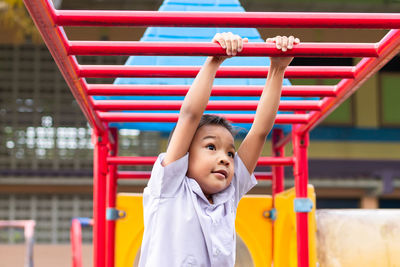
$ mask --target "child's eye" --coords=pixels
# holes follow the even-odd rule
[[[228,152],[228,156],[234,158],[234,153],[232,152]]]
[[[208,146],[207,144],[207,149],[211,150],[215,150],[216,149],[214,145],[210,144]]]

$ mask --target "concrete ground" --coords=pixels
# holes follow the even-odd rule
[[[52,245],[34,244],[34,267],[71,267],[72,263],[71,248],[69,244],[61,245]],[[12,245],[8,245],[0,244],[0,267],[23,267],[25,260],[25,244]],[[92,253],[92,245],[82,245],[82,262],[84,267],[93,266]]]

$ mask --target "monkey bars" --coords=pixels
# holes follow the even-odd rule
[[[200,67],[181,66],[175,67],[177,66],[132,66],[94,65],[76,65],[77,76],[83,78],[105,78],[128,77],[166,77],[170,78],[174,77],[183,78],[190,78],[195,77],[200,69]],[[285,73],[285,78],[355,78],[354,67],[327,67],[323,66],[319,67],[291,67],[289,66]],[[216,78],[265,78],[269,69],[268,67],[221,67],[216,74]]]
[[[131,96],[139,96],[143,95],[156,96],[160,95],[165,96],[185,96],[190,86],[186,85],[131,85],[97,84],[85,84],[84,87],[89,95],[98,95],[107,96],[111,95],[124,96],[126,95]],[[283,86],[282,91],[282,96],[292,96],[315,97],[322,97],[327,96],[336,97],[336,86]],[[211,96],[260,96],[264,86],[219,86],[217,85],[212,88]]]
[[[179,56],[185,56],[189,55],[202,56],[213,55],[222,56],[227,54],[220,45],[213,43],[193,43],[189,44],[184,42],[139,42],[119,41],[68,41],[67,54],[70,55],[156,55]],[[378,56],[377,50],[375,44],[350,43],[311,43],[297,44],[294,48],[283,53],[275,48],[274,44],[260,43],[248,43],[244,45],[245,49],[240,53],[240,56],[278,56],[282,55],[289,56],[325,57],[329,56],[334,57],[374,57]]]
[[[323,12],[319,13],[301,12],[228,12],[169,12],[141,11],[103,11],[55,10],[52,14],[53,18],[58,25],[63,26],[165,26],[188,27],[214,27],[210,25],[217,25],[220,27],[240,27],[281,28],[285,27],[292,28],[352,28],[387,29],[400,28],[400,14],[378,13],[331,13]]]
[[[199,56],[224,54],[223,49],[216,44],[208,43],[86,41],[70,41],[64,31],[62,26],[156,26],[195,27],[336,28],[366,28],[393,29],[383,39],[376,43],[302,43],[285,53],[276,50],[271,44],[259,43],[247,43],[238,56],[366,57],[353,67],[333,66],[288,67],[285,76],[289,78],[337,78],[342,79],[336,86],[284,86],[282,96],[320,97],[320,100],[282,101],[278,109],[295,112],[292,114],[277,114],[276,124],[292,124],[292,133],[284,136],[282,130],[274,129],[272,137],[273,157],[262,157],[257,164],[272,166],[272,173],[256,173],[257,179],[272,179],[273,196],[283,190],[283,166],[293,166],[297,199],[307,198],[308,168],[307,160],[308,132],[320,122],[376,72],[400,51],[400,14],[316,13],[218,12],[101,11],[86,11],[54,10],[50,0],[23,0],[60,70],[88,121],[94,130],[94,223],[93,227],[94,267],[114,266],[114,237],[115,221],[111,218],[106,219],[106,208],[111,209],[115,207],[117,179],[130,179],[149,178],[149,172],[124,172],[117,169],[118,165],[153,164],[155,157],[118,157],[118,134],[116,128],[108,128],[108,122],[173,122],[177,120],[177,113],[142,113],[143,110],[179,110],[181,101],[144,101],[94,100],[92,96],[125,96],[129,95],[164,96],[183,96],[187,91],[189,86],[173,85],[131,85],[89,84],[84,78],[117,77],[195,77],[200,67],[184,66],[136,66],[80,65],[74,55],[190,55]],[[297,233],[298,267],[309,267],[307,211],[296,211]],[[217,74],[218,78],[236,77],[265,78],[269,67],[239,67],[221,67]],[[212,90],[212,96],[259,96],[262,90],[260,86],[216,86]],[[255,101],[210,101],[207,109],[215,111],[235,110],[240,111],[256,109]],[[224,114],[232,122],[249,123],[253,121],[253,114]],[[292,139],[294,154],[290,157],[284,157],[283,147]]]

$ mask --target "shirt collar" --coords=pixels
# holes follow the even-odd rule
[[[232,183],[225,189],[222,191],[215,194],[213,194],[213,200],[214,204],[209,203],[208,199],[207,199],[196,180],[192,178],[187,177],[191,190],[195,193],[203,200],[208,204],[211,205],[218,205],[222,204],[226,202],[233,197],[234,192],[234,188],[232,184]]]

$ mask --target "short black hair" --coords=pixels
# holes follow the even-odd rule
[[[212,114],[203,114],[201,118],[198,126],[196,130],[196,131],[203,126],[208,125],[214,125],[221,126],[225,128],[231,133],[234,138],[236,134],[235,130],[230,121],[229,121],[225,118],[224,117]],[[169,145],[172,136],[174,132],[176,125],[171,132],[168,139],[168,143],[167,144]]]
[[[203,114],[200,120],[198,127],[197,127],[196,131],[203,126],[208,125],[216,125],[221,126],[227,129],[232,135],[233,136],[235,135],[233,127],[231,124],[231,122],[221,116],[210,114]]]

